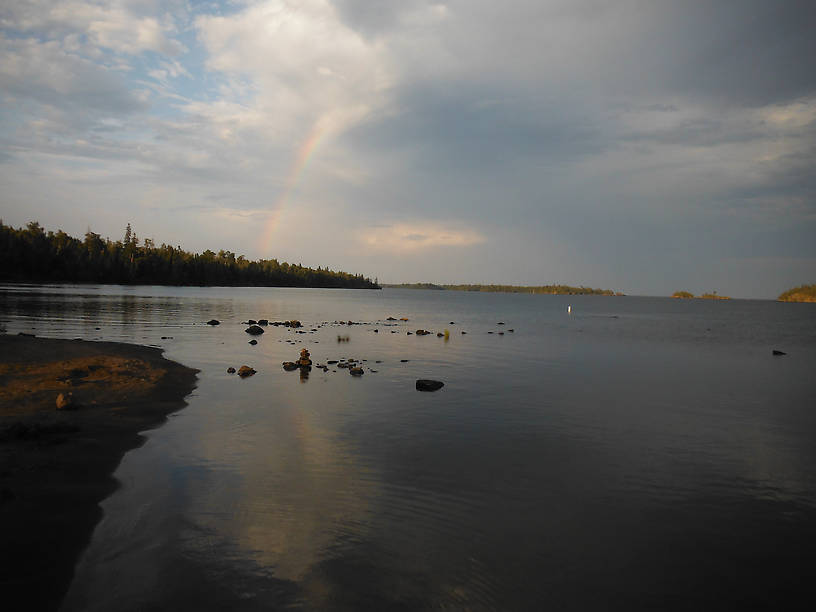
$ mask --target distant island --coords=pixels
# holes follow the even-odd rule
[[[782,293],[777,299],[784,302],[816,302],[816,284],[811,285],[804,285],[790,289]]]
[[[66,282],[112,284],[145,284],[191,286],[253,286],[379,289],[378,280],[320,267],[316,269],[274,260],[252,261],[228,251],[193,253],[165,244],[157,245],[149,238],[141,242],[128,223],[122,240],[113,241],[89,230],[81,241],[60,230],[47,232],[34,220],[19,230],[6,225],[0,219],[0,282]]]
[[[476,292],[545,294],[552,295],[594,295],[623,296],[624,294],[610,290],[585,287],[576,287],[564,285],[520,286],[491,284],[487,285],[477,284],[462,284],[456,285],[450,284],[416,283],[408,284],[383,284],[382,287],[393,288],[464,291]]]
[[[686,299],[697,298],[702,299],[725,300],[729,300],[733,298],[726,296],[720,295],[715,291],[711,293],[704,293],[698,296],[694,296],[691,292],[685,291],[677,291],[672,294],[671,298]]]

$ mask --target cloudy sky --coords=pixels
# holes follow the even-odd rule
[[[816,8],[812,0],[553,0],[382,1],[350,0],[19,0],[0,3],[0,219],[16,227],[31,220],[81,236],[88,229],[119,240],[130,221],[138,235],[199,251],[208,248],[362,273],[386,282],[570,283],[658,296],[680,289],[745,297],[773,297],[793,285],[816,282]]]

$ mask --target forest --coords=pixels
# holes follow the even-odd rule
[[[89,230],[81,240],[61,231],[47,231],[35,220],[16,230],[0,221],[0,282],[59,282],[117,284],[146,284],[200,286],[266,286],[379,289],[378,281],[365,277],[319,267],[315,269],[272,259],[252,261],[229,251],[191,253],[167,244],[156,245],[152,239],[140,240],[128,223],[122,240],[113,241]]]
[[[429,283],[415,283],[411,284],[383,285],[387,287],[417,289],[449,290],[479,292],[524,293],[558,295],[624,295],[610,290],[585,287],[577,287],[566,285],[523,286],[488,284],[448,284],[440,285]]]
[[[790,289],[784,292],[777,298],[779,301],[792,302],[816,302],[816,284],[804,285]]]

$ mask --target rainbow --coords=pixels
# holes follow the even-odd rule
[[[282,192],[274,204],[263,232],[259,246],[261,257],[266,256],[270,253],[274,237],[285,205],[297,186],[299,181],[318,146],[330,131],[322,121],[315,121],[308,135],[299,148],[287,176]]]

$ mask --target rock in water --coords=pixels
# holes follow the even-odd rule
[[[259,335],[264,333],[264,329],[256,325],[252,325],[246,329],[245,332],[251,335]]]
[[[298,366],[295,362],[288,361],[282,363],[284,370],[289,371],[290,371],[294,370],[298,368]]]
[[[212,326],[219,325],[220,323],[220,321],[215,319],[212,319],[208,321],[207,324]]]
[[[418,379],[416,382],[416,389],[419,391],[424,391],[429,392],[436,391],[440,389],[444,386],[443,382],[439,381],[424,379]]]
[[[71,410],[76,408],[71,393],[60,393],[56,398],[56,410]]]
[[[772,354],[775,356],[779,356],[786,355],[786,353],[782,351],[773,349]]]
[[[364,372],[362,368],[360,367],[354,367],[349,369],[349,373],[353,376],[362,376]]]
[[[236,373],[236,369],[233,367],[228,367],[227,369],[227,373],[229,374],[233,374]]]
[[[251,376],[255,374],[256,370],[246,365],[242,365],[237,372],[238,375],[243,378]]]

